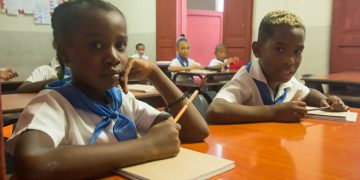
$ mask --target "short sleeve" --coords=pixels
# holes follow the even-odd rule
[[[65,136],[66,119],[65,114],[62,108],[58,103],[56,99],[49,95],[49,92],[38,96],[30,102],[24,110],[19,119],[13,134],[11,138],[6,142],[6,147],[9,152],[13,154],[16,144],[18,138],[21,133],[29,129],[38,130],[43,132],[49,135],[53,141],[56,148]]]
[[[222,99],[230,103],[245,104],[245,102],[249,99],[250,95],[251,94],[249,85],[253,85],[245,82],[247,81],[244,81],[248,78],[244,76],[239,77],[241,76],[234,75],[236,76],[230,81],[219,91],[214,99],[218,99],[216,98]]]
[[[215,66],[222,64],[224,64],[222,62],[215,59],[212,59],[208,66],[210,67]]]
[[[297,89],[301,91],[301,99],[305,99],[308,95],[310,93],[310,89],[302,83],[298,81],[298,80],[293,77],[292,79],[292,83],[294,84]]]
[[[176,67],[181,66],[181,65],[177,59],[176,58],[172,60],[169,66],[175,66]]]
[[[26,80],[27,81],[32,82],[36,82],[45,80],[50,79],[54,77],[57,77],[56,72],[48,65],[43,65],[41,66],[36,68]]]
[[[144,102],[138,100],[130,93],[126,94],[128,95],[124,95],[125,101],[124,101],[122,106],[128,106],[126,107],[122,107],[122,110],[129,111],[125,113],[127,114],[131,114],[132,119],[134,120],[138,131],[140,135],[143,135],[147,133],[151,126],[153,122],[157,117],[160,113],[161,112],[157,110],[151,106]]]

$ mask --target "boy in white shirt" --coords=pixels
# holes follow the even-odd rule
[[[218,44],[215,48],[215,54],[216,58],[212,59],[209,64],[208,67],[215,68],[221,68],[225,67],[227,68],[230,64],[239,60],[239,58],[237,57],[230,58],[226,59],[227,55],[227,51],[226,46],[222,44]]]
[[[252,47],[254,54],[258,59],[242,67],[226,85],[219,92],[210,106],[206,116],[211,123],[219,123],[223,124],[234,123],[261,122],[271,121],[282,122],[298,122],[307,112],[306,105],[328,107],[332,111],[344,111],[348,109],[341,99],[335,96],[327,97],[316,90],[307,88],[293,77],[301,62],[302,52],[304,48],[305,34],[305,28],[300,18],[292,13],[283,11],[274,11],[267,14],[263,19],[259,28],[258,41],[253,42]]]
[[[147,60],[150,58],[147,56],[146,56],[144,52],[145,52],[145,45],[141,43],[138,43],[136,46],[136,51],[137,53],[132,55],[131,58],[136,58],[140,59],[138,58],[142,59]]]
[[[47,84],[55,81],[59,79],[58,77],[62,78],[66,78],[71,76],[71,71],[67,68],[65,68],[65,72],[63,72],[60,64],[57,59],[54,56],[51,61],[48,65],[43,65],[36,68],[31,74],[22,84],[17,90],[17,92],[24,93],[29,93],[38,92],[44,89]]]

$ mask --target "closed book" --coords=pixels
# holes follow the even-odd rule
[[[234,161],[224,159],[211,155],[202,153],[184,148],[180,148],[180,151],[177,156],[171,158],[149,162],[120,169],[114,171],[121,175],[131,179],[139,179],[172,180],[202,179],[206,179],[214,176],[229,170],[235,167]]]

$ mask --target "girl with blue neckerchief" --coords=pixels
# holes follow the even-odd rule
[[[72,80],[68,83],[60,83],[54,89],[41,91],[37,97],[26,107],[18,122],[12,137],[7,142],[6,147],[9,153],[15,155],[16,175],[18,179],[82,179],[101,176],[108,173],[112,170],[136,164],[175,156],[179,151],[180,141],[194,142],[201,141],[208,136],[208,128],[203,118],[192,104],[177,123],[173,123],[171,115],[176,115],[188,100],[183,94],[159,68],[151,62],[138,59],[129,59],[125,50],[128,40],[126,22],[123,14],[115,6],[101,0],[72,0],[64,3],[55,8],[52,18],[52,24],[54,39],[53,43],[60,63],[70,68],[72,73]],[[139,101],[128,91],[127,84],[128,79],[140,80],[145,79],[149,81],[157,88],[164,100],[168,104],[171,114],[162,113],[143,102]]]
[[[192,59],[188,58],[190,48],[188,40],[185,37],[185,35],[181,34],[176,44],[178,53],[177,57],[171,61],[171,63],[168,68],[168,70],[172,72],[172,77],[174,77],[174,72],[185,71],[189,71],[195,69],[203,69],[204,67],[199,63]],[[182,81],[193,80],[188,76],[178,75],[176,78],[176,81]]]

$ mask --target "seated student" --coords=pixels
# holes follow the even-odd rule
[[[204,67],[199,63],[192,59],[188,58],[190,48],[188,40],[185,37],[185,35],[181,34],[176,44],[178,55],[176,58],[171,61],[171,63],[168,68],[169,71],[172,72],[172,78],[173,78],[175,74],[174,72],[185,71],[189,71],[193,69],[203,69]],[[182,75],[178,75],[176,79],[177,82],[183,81],[192,80],[191,77]]]
[[[15,71],[11,68],[1,68],[0,71],[0,79],[5,80],[9,80],[17,76],[18,76],[17,72]]]
[[[208,121],[212,123],[219,123],[223,124],[230,123],[261,122],[267,121],[288,122],[298,122],[307,112],[306,105],[315,106],[328,106],[330,110],[337,111],[344,111],[348,109],[341,99],[335,96],[327,97],[318,91],[308,88],[302,84],[293,77],[300,64],[304,47],[305,33],[305,28],[300,18],[292,13],[284,11],[274,11],[267,14],[262,20],[260,24],[258,38],[252,45],[253,53],[258,59],[249,63],[238,71],[231,81],[226,84],[219,92],[210,106],[207,115]]]
[[[138,43],[136,46],[136,51],[137,53],[132,55],[132,56],[129,57],[134,58],[140,58],[146,60],[150,59],[148,58],[150,57],[146,56],[144,52],[145,52],[145,45],[141,43]]]
[[[12,137],[7,142],[6,146],[8,151],[15,154],[16,175],[18,179],[83,179],[101,175],[115,169],[136,164],[175,156],[179,151],[180,140],[192,142],[201,141],[208,136],[208,128],[203,118],[192,104],[183,115],[178,123],[172,123],[173,119],[168,113],[161,113],[147,104],[137,100],[127,89],[127,80],[133,78],[138,79],[147,78],[158,90],[166,102],[171,102],[170,109],[172,115],[176,115],[187,101],[184,95],[163,73],[154,63],[137,59],[128,60],[126,52],[126,45],[128,40],[126,24],[123,13],[110,3],[99,0],[74,0],[67,1],[55,8],[51,19],[54,37],[54,44],[59,60],[69,67],[72,73],[72,82],[56,89],[42,91],[25,109],[18,122]],[[121,84],[122,90],[115,86]]]
[[[239,60],[239,58],[237,57],[230,58],[226,59],[227,55],[227,51],[226,46],[222,44],[218,44],[215,48],[215,54],[216,58],[212,59],[209,64],[208,67],[215,68],[223,68],[223,67],[227,68],[230,64]]]
[[[37,67],[25,81],[18,87],[17,92],[22,93],[27,93],[38,92],[44,89],[47,84],[55,81],[59,79],[67,78],[67,77],[71,76],[71,73],[67,66],[63,72],[60,64],[56,58],[54,57],[48,65],[44,65]]]

